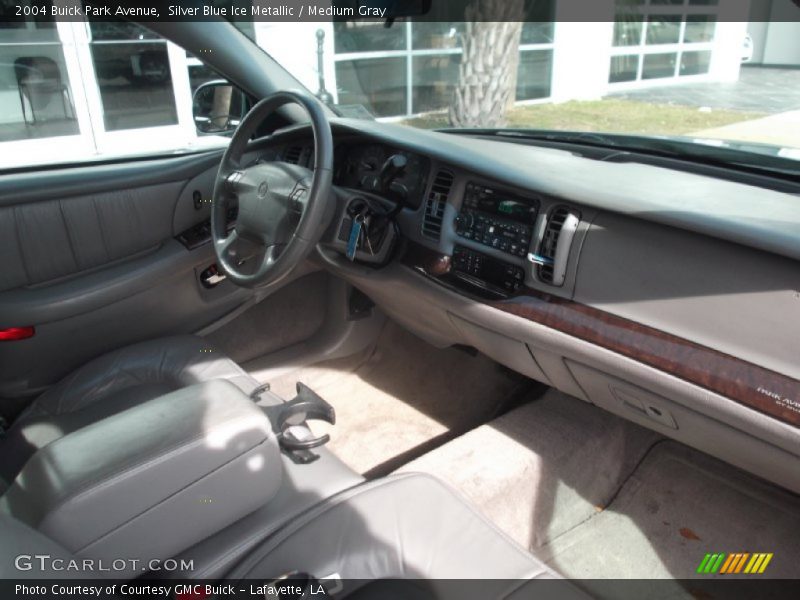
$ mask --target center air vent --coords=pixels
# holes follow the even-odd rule
[[[284,157],[284,162],[295,164],[299,164],[303,151],[302,146],[290,146],[285,150]]]
[[[538,266],[538,277],[542,282],[557,286],[562,286],[566,277],[567,263],[573,238],[580,220],[580,214],[564,206],[560,206],[552,210],[547,221],[540,246],[539,253],[547,262]]]
[[[425,236],[438,240],[440,238],[445,209],[454,178],[453,174],[448,171],[440,170],[437,174],[431,186],[431,189],[425,204],[425,210],[423,220],[422,231]]]

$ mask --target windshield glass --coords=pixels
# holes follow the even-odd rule
[[[426,22],[398,21],[388,28],[379,21],[349,21],[321,25],[325,36],[322,60],[326,79],[311,82],[300,66],[295,46],[284,65],[312,89],[335,102],[343,115],[367,114],[419,128],[505,128],[678,137],[710,146],[723,146],[791,158],[800,158],[800,61],[796,42],[800,37],[800,22],[767,23],[753,6],[752,22],[723,20],[717,1],[681,0],[643,0],[639,2],[618,2],[617,20],[610,22],[555,22],[538,15],[535,22]],[[551,15],[557,2],[545,3]],[[267,48],[280,59],[283,52]]]
[[[361,18],[358,12],[342,13],[348,5],[384,7],[386,0],[310,0],[302,15],[281,10],[266,14],[254,0],[237,0],[238,12],[221,14],[305,87],[342,116],[393,121],[412,127],[498,130],[517,135],[557,137],[563,131],[580,142],[655,150],[698,156],[728,163],[733,153],[738,164],[788,163],[791,172],[800,158],[800,11],[793,0],[609,0],[577,3],[571,0],[414,0],[390,5],[417,7],[417,16]],[[203,64],[214,50],[213,35],[207,47],[192,53],[138,24],[86,15],[62,16],[53,0],[30,0],[0,9],[0,169],[46,163],[201,150],[228,144],[224,129],[239,122],[242,110],[218,110],[227,88],[198,91],[201,85],[225,77]],[[171,17],[174,7],[160,19],[192,20],[187,10]],[[204,105],[214,116],[192,113]]]

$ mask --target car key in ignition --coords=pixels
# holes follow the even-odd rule
[[[352,218],[352,222],[346,250],[346,256],[350,261],[354,261],[361,237],[365,219],[365,211],[363,210],[355,214]]]

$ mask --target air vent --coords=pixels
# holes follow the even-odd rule
[[[448,196],[452,186],[454,178],[453,174],[447,171],[441,170],[437,174],[432,184],[425,206],[422,229],[423,234],[431,238],[438,240],[440,237],[445,208],[447,203]]]
[[[552,210],[547,221],[540,246],[539,255],[549,261],[545,264],[540,264],[538,268],[538,277],[542,282],[557,286],[563,285],[566,275],[567,261],[573,238],[580,220],[580,214],[564,206],[559,206]]]
[[[290,146],[285,150],[284,157],[284,162],[295,164],[299,164],[301,157],[303,153],[303,148],[300,146]]]

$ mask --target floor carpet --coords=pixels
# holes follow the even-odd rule
[[[487,516],[519,543],[535,552],[553,539],[586,521],[608,505],[650,447],[659,437],[655,434],[557,391],[550,390],[540,399],[516,409],[487,424],[480,427],[403,467],[403,471],[420,471],[430,473],[448,482],[478,505]]]
[[[608,588],[591,589],[592,580],[700,577],[695,572],[706,553],[774,553],[763,577],[800,578],[800,498],[702,453],[659,436],[583,402],[551,390],[540,399],[516,409],[404,466],[403,471],[424,471],[444,479],[476,503],[488,518],[564,576],[585,581],[590,591],[606,597]],[[678,582],[654,585],[647,597],[684,597],[688,592]]]
[[[550,565],[571,577],[587,579],[606,577],[688,578],[697,577],[696,570],[706,553],[774,553],[773,557],[762,577],[779,578],[800,578],[800,535],[800,498],[676,442],[664,442],[654,448],[624,486],[610,507],[582,526],[555,540],[548,549]]]
[[[311,426],[316,434],[331,433],[329,448],[354,470],[370,478],[384,475],[455,437],[490,420],[502,412],[508,404],[521,396],[529,396],[542,387],[480,355],[474,355],[456,348],[437,349],[389,321],[375,346],[363,355],[321,363],[292,372],[270,381],[272,390],[287,399],[293,397],[298,380],[307,385],[334,406],[337,416],[337,424],[330,428],[325,423],[312,422]]]

